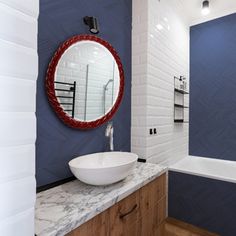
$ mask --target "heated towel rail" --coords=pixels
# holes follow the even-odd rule
[[[72,118],[74,118],[75,112],[75,99],[76,85],[76,81],[75,81],[72,83],[60,82],[56,81],[53,83],[61,85],[58,87],[59,86],[55,86],[55,91],[57,91],[56,96],[58,99],[59,97],[58,101],[62,107],[67,107],[63,110],[70,114]]]

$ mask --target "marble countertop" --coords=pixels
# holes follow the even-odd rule
[[[61,236],[66,234],[76,228],[113,205],[117,202],[126,197],[165,172],[167,171],[167,168],[154,164],[148,163],[137,163],[136,166],[130,175],[123,181],[107,186],[93,186],[87,185],[77,180],[72,181],[62,185],[37,194],[35,222],[35,232],[37,236]]]

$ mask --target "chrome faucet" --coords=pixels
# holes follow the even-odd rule
[[[105,135],[107,137],[109,137],[109,151],[114,151],[113,135],[114,130],[113,127],[112,122],[111,121],[110,124],[109,122],[106,128]]]

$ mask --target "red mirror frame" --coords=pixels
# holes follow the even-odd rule
[[[46,75],[46,90],[48,97],[48,99],[52,107],[58,116],[64,123],[70,127],[74,128],[83,129],[88,129],[95,128],[105,123],[111,119],[114,115],[118,109],[122,99],[124,91],[124,73],[122,64],[120,59],[117,53],[113,47],[106,41],[100,38],[93,35],[77,35],[67,40],[58,48],[49,64]],[[71,46],[76,43],[81,41],[91,41],[96,42],[102,45],[108,49],[113,56],[117,64],[119,72],[120,78],[120,84],[118,96],[115,103],[108,113],[107,113],[102,117],[96,120],[92,121],[80,121],[70,117],[63,109],[59,103],[56,96],[54,86],[54,80],[55,76],[56,68],[60,59],[66,50]]]

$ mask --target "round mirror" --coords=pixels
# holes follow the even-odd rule
[[[89,35],[84,35],[71,38],[63,43],[59,48],[50,62],[47,74],[46,85],[48,97],[50,102],[58,116],[68,125],[75,128],[94,128],[104,123],[110,119],[117,110],[122,98],[124,86],[124,75],[122,65],[119,56],[111,45],[107,42],[95,36]]]

